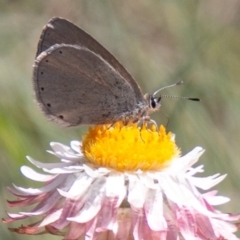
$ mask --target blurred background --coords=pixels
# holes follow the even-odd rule
[[[168,129],[176,134],[176,141],[184,154],[197,146],[201,146],[207,150],[196,165],[205,164],[205,172],[200,176],[207,176],[217,173],[228,174],[227,178],[217,186],[218,194],[230,197],[231,201],[218,209],[228,212],[240,212],[240,194],[239,190],[240,170],[240,29],[240,2],[236,0],[221,1],[217,0],[171,0],[167,1],[161,0],[131,0],[114,1],[76,0],[69,1],[59,0],[44,0],[40,1],[22,0],[0,0],[0,155],[1,167],[0,184],[1,188],[0,201],[1,206],[0,213],[1,217],[6,217],[6,209],[14,213],[18,210],[8,208],[4,199],[12,199],[5,188],[13,183],[26,187],[34,187],[38,186],[24,178],[19,171],[21,165],[30,165],[24,156],[29,155],[40,161],[55,161],[53,157],[46,153],[50,141],[58,141],[68,145],[71,140],[81,139],[81,135],[87,131],[86,127],[65,129],[57,126],[45,119],[35,102],[32,87],[32,67],[40,34],[44,25],[54,16],[59,16],[68,19],[85,30],[116,56],[134,77],[140,85],[143,91],[151,93],[159,88],[172,84],[180,80],[184,80],[184,85],[166,90],[164,94],[182,96],[197,97],[201,98],[201,103],[175,99],[163,98],[161,111],[154,114],[153,118],[160,124],[166,125],[169,119]],[[8,232],[7,225],[0,224],[0,239],[8,240],[29,239],[59,239],[59,237],[43,236],[23,236]],[[18,226],[22,223],[18,222],[10,226]]]

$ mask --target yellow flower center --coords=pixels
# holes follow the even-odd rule
[[[82,147],[82,151],[87,159],[94,164],[100,166],[115,169],[119,171],[154,170],[159,170],[165,168],[170,163],[172,159],[179,156],[180,152],[179,148],[176,145],[172,133],[166,133],[165,127],[161,126],[158,131],[154,125],[149,128],[146,124],[141,129],[135,124],[129,124],[125,126],[120,121],[113,126],[107,125],[101,125],[90,128],[88,133],[83,138]]]

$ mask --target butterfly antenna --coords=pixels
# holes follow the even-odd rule
[[[183,81],[180,81],[176,83],[165,87],[159,89],[155,92],[154,92],[152,96],[154,97],[156,94],[164,89],[176,86],[183,84]]]
[[[176,98],[189,100],[194,101],[200,101],[200,99],[199,98],[195,98],[185,97],[179,96],[165,95],[161,95],[161,99],[163,97],[172,98]],[[164,89],[172,87],[181,85],[182,83],[183,85],[183,81],[180,81],[176,83],[165,87],[159,89],[155,92],[154,92],[152,96],[154,97],[156,94]]]
[[[161,95],[161,97],[168,98],[176,98],[189,100],[194,101],[200,101],[200,99],[199,98],[195,98],[185,97],[179,96],[165,95]]]

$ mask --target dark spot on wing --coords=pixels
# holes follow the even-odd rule
[[[102,114],[102,117],[105,118],[110,116],[111,112],[109,111],[108,113],[104,114]]]

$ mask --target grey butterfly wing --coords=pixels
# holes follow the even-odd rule
[[[129,82],[125,81],[121,75],[107,62],[98,55],[88,49],[76,45],[60,44],[56,44],[43,52],[35,60],[33,79],[36,97],[43,111],[49,118],[62,125],[69,126],[75,126],[81,124],[100,124],[111,123],[121,119],[133,112],[139,102],[136,98],[134,90]]]
[[[61,44],[63,43],[68,44],[79,45],[88,49],[100,56],[107,62],[131,85],[134,90],[136,98],[142,101],[143,95],[139,86],[133,78],[117,59],[92,37],[84,31],[72,23],[65,19],[55,17],[50,19],[48,23],[43,30],[39,41],[38,46],[37,56],[42,52],[46,50],[55,44]]]

